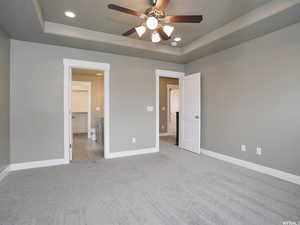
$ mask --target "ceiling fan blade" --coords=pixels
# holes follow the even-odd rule
[[[203,16],[201,15],[188,15],[186,16],[168,16],[165,18],[165,22],[170,23],[199,23],[203,20]]]
[[[128,14],[139,17],[143,17],[145,15],[141,13],[130,9],[126,8],[113,4],[109,4],[108,7],[110,9],[122,12]]]
[[[137,29],[133,28],[127,31],[122,34],[124,36],[128,36],[136,32],[136,30]]]
[[[170,38],[164,31],[162,27],[158,28],[156,30],[164,40],[169,40]]]
[[[156,3],[155,7],[160,10],[164,11],[168,5],[170,1],[171,0],[157,0]]]

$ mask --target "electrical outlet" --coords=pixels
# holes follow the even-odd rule
[[[134,136],[132,139],[132,143],[136,143],[136,138]]]
[[[261,147],[257,147],[256,150],[256,154],[258,155],[262,155],[262,148]]]
[[[246,145],[241,145],[241,151],[246,152]]]

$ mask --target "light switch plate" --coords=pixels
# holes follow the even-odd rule
[[[148,112],[152,112],[154,109],[154,107],[152,106],[147,106],[147,110]]]
[[[261,147],[257,147],[256,150],[256,154],[258,155],[262,155],[262,148]]]
[[[246,152],[246,145],[241,145],[241,151]]]

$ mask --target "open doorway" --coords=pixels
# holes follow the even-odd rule
[[[180,93],[179,80],[178,78],[164,77],[159,78],[160,87],[159,92],[160,112],[160,135],[161,139],[169,142],[173,144],[178,144],[178,138],[179,132],[177,132],[179,127],[178,120],[179,113],[180,109]]]
[[[155,77],[156,75],[156,148],[160,151],[164,149],[184,149],[199,154],[201,150],[200,146],[201,144],[201,75],[200,73],[185,75],[184,73],[180,72],[161,70],[156,70]],[[177,144],[179,148],[173,146]]]
[[[104,105],[104,71],[98,70],[72,68],[72,92],[71,96],[72,102],[71,106],[72,112],[72,125],[73,153],[72,160],[73,162],[88,160],[101,160],[104,156]]]
[[[177,147],[181,147],[181,130],[180,126],[181,122],[179,114],[181,113],[181,82],[184,76],[183,72],[170,71],[164,70],[155,70],[156,84],[156,147],[158,151],[162,151],[165,149],[180,149]]]
[[[110,65],[106,63],[68,59],[64,59],[64,141],[64,160],[68,163],[71,161],[90,160],[88,159],[96,160],[104,157],[106,159],[111,158],[110,149],[110,78]],[[77,108],[78,111],[73,114],[72,105],[72,95],[73,89],[78,89],[83,92],[89,92],[88,83],[90,83],[90,94],[81,94],[81,96],[76,96],[80,99],[86,99],[90,98],[90,103],[82,105],[85,107],[84,112]],[[75,113],[82,114],[77,122],[78,126],[74,132],[78,132],[78,138],[75,137],[75,141],[73,141],[73,122]],[[100,82],[96,83],[103,88],[100,89],[102,90],[94,91],[93,81],[88,79],[88,77],[92,77]],[[102,99],[99,103],[93,103],[96,98],[92,96]],[[92,154],[87,154],[86,150],[92,150]],[[83,151],[84,158],[77,152]],[[96,152],[98,157],[94,157]],[[85,76],[81,77],[83,72]],[[77,87],[72,87],[77,85]]]

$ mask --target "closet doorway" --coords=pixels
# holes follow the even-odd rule
[[[73,68],[72,71],[72,92],[71,96],[72,122],[72,160],[73,162],[89,160],[99,160],[104,158],[104,71],[96,70]]]

